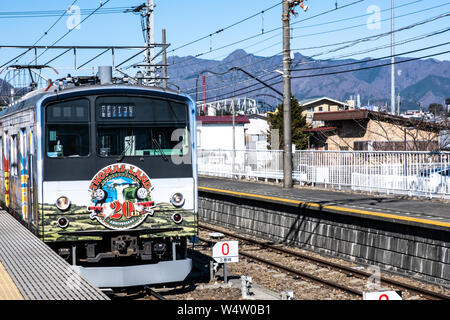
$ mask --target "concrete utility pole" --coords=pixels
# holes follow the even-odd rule
[[[147,19],[147,46],[150,46],[150,44],[154,43],[154,1],[152,0],[147,0],[147,6],[145,14]],[[152,48],[148,48],[147,53],[147,72],[146,77],[154,78],[155,74],[154,71],[154,67],[151,66],[153,57],[154,57],[154,48],[150,47]]]
[[[391,0],[391,114],[395,114],[395,58],[394,56],[395,52],[394,45],[394,0]]]
[[[283,34],[283,129],[284,141],[283,164],[283,188],[292,188],[292,153],[291,110],[291,90],[290,67],[291,63],[290,52],[290,9],[291,1],[287,0],[283,0],[282,8],[283,8],[282,16]]]
[[[162,54],[162,62],[163,66],[162,73],[163,78],[162,83],[163,81],[162,87],[166,89],[167,89],[167,51],[165,48]],[[166,44],[166,29],[162,29],[162,44]]]

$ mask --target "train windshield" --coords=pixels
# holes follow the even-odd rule
[[[97,155],[104,157],[121,155],[130,156],[150,156],[185,155],[189,153],[188,108],[186,104],[161,99],[141,97],[101,97],[97,99],[96,104]]]
[[[89,101],[85,99],[80,99],[49,105],[47,108],[46,152],[48,157],[53,158],[79,157],[88,156],[90,152],[89,147]]]
[[[178,125],[159,127],[123,126],[115,126],[99,125],[97,128],[97,137],[98,155],[103,156],[114,156],[123,154],[127,156],[139,156],[170,155],[174,154],[183,155],[187,154],[188,150],[188,142],[187,127]]]

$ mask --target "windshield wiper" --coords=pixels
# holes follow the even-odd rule
[[[152,138],[153,143],[157,146],[159,150],[161,155],[165,161],[168,161],[168,159],[164,153],[160,145],[156,140],[157,139]]]
[[[122,162],[124,158],[126,153],[128,150],[132,145],[133,139],[130,139],[128,144],[119,157],[119,158],[116,159],[116,162]]]

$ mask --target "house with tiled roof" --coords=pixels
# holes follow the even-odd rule
[[[323,122],[322,126],[305,130],[310,133],[309,142],[309,148],[319,150],[338,150],[361,151],[431,151],[440,149],[442,132],[449,129],[447,125],[440,124],[431,122],[405,118],[390,114],[361,109],[354,110],[346,110],[327,112],[316,112],[313,117],[313,120]]]
[[[326,97],[319,97],[315,98],[311,98],[298,101],[301,106],[305,108],[304,114],[306,117],[306,121],[314,127],[322,126],[324,124],[321,122],[313,120],[314,113],[319,112],[331,112],[336,111],[353,109],[354,105],[346,102],[342,102],[332,98]]]

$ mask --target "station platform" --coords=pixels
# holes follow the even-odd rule
[[[415,200],[397,196],[371,195],[337,191],[333,191],[297,186],[291,189],[285,189],[278,185],[269,184],[260,182],[252,182],[222,178],[200,176],[198,188],[199,192],[206,192],[219,194],[297,207],[303,207],[308,209],[339,214],[343,214],[378,220],[386,221],[435,229],[450,231],[450,202],[438,200]]]
[[[0,210],[0,300],[110,300],[107,296],[73,270],[69,264],[4,210]]]

